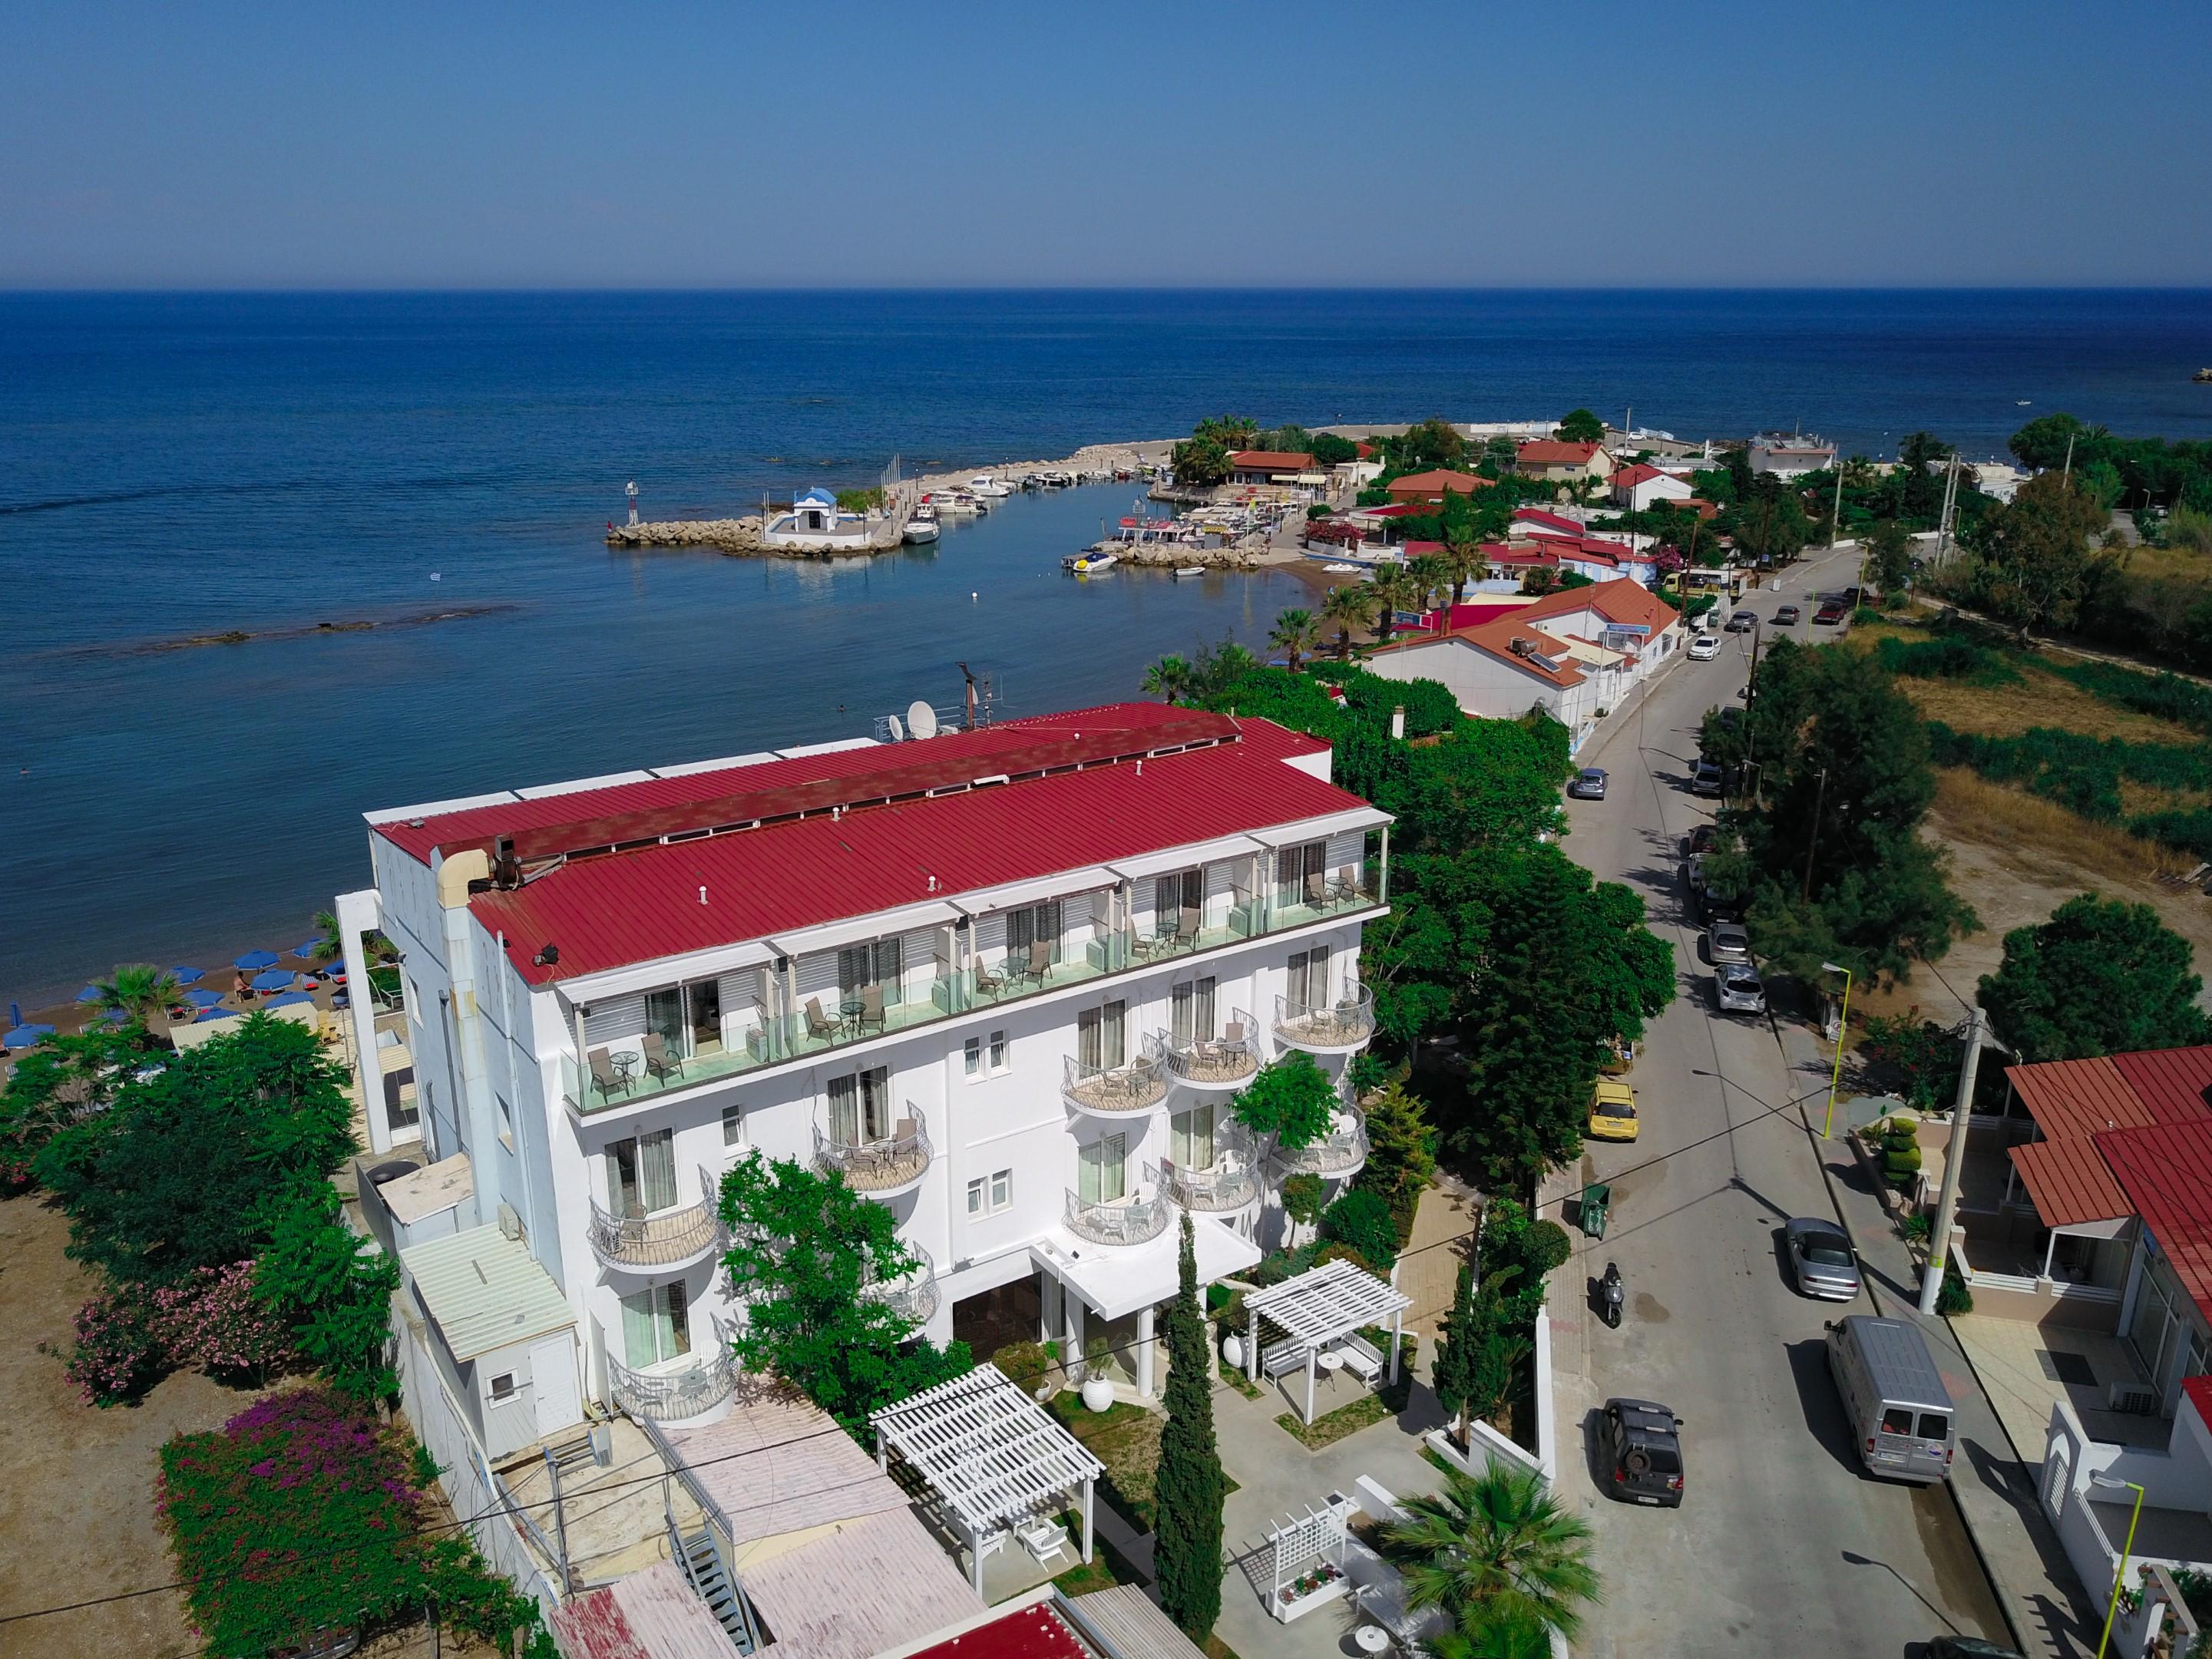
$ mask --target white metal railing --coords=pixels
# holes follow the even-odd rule
[[[813,1130],[816,1163],[823,1172],[841,1175],[848,1185],[862,1193],[882,1194],[908,1188],[919,1182],[929,1168],[933,1154],[923,1109],[910,1102],[904,1106],[905,1116],[892,1135],[881,1139],[854,1145],[838,1143],[816,1125]]]
[[[1154,1185],[1153,1195],[1145,1199],[1133,1194],[1118,1200],[1103,1201],[1085,1200],[1071,1189],[1066,1193],[1065,1224],[1079,1237],[1107,1246],[1126,1246],[1146,1243],[1159,1236],[1168,1226],[1173,1206],[1166,1193],[1158,1187],[1158,1172],[1148,1164],[1145,1175]]]
[[[594,1196],[590,1200],[589,1242],[598,1259],[607,1265],[637,1267],[665,1267],[686,1262],[714,1248],[721,1240],[716,1188],[711,1176],[702,1170],[702,1198],[699,1203],[643,1216],[617,1216],[604,1207]]]
[[[1254,1160],[1247,1142],[1218,1131],[1214,1162],[1206,1169],[1193,1169],[1170,1164],[1163,1170],[1164,1182],[1174,1200],[1184,1208],[1196,1212],[1219,1213],[1241,1210],[1259,1194]]]
[[[1273,1161],[1287,1174],[1347,1175],[1364,1165],[1368,1150],[1363,1115],[1356,1106],[1347,1105],[1340,1107],[1329,1131],[1318,1139],[1303,1147],[1293,1149],[1277,1148]]]
[[[921,1246],[908,1244],[917,1265],[898,1279],[865,1285],[859,1292],[863,1297],[879,1302],[916,1326],[927,1324],[938,1310],[941,1297],[932,1256]]]
[[[664,1371],[637,1371],[607,1355],[610,1381],[617,1402],[632,1416],[656,1422],[679,1422],[702,1416],[730,1397],[735,1389],[736,1364],[730,1349],[719,1342],[707,1352],[693,1354],[691,1364]]]
[[[1235,1010],[1222,1037],[1177,1038],[1170,1031],[1159,1038],[1160,1049],[1167,1071],[1178,1081],[1195,1086],[1238,1086],[1256,1073],[1260,1062],[1254,1036],[1257,1024],[1249,1013]]]
[[[1086,1070],[1073,1055],[1064,1059],[1063,1092],[1066,1099],[1085,1111],[1115,1115],[1146,1112],[1165,1097],[1167,1083],[1164,1069],[1157,1054],[1146,1051],[1133,1060],[1111,1068]]]
[[[1355,1048],[1366,1042],[1372,1036],[1374,1025],[1373,994],[1364,985],[1353,985],[1331,1004],[1310,1005],[1303,1000],[1279,994],[1275,1000],[1274,1029],[1278,1038],[1294,1046],[1329,1049]]]

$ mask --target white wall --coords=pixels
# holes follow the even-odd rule
[[[1577,685],[1564,687],[1509,665],[1489,653],[1458,640],[1446,640],[1377,654],[1367,664],[1370,672],[1383,678],[1406,681],[1431,678],[1447,686],[1463,711],[1481,718],[1517,718],[1533,707],[1541,707],[1566,726],[1577,747],[1594,723],[1598,690],[1588,678]]]

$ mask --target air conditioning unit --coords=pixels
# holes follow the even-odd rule
[[[2160,1398],[2156,1389],[2148,1385],[2133,1382],[2121,1382],[2110,1385],[2108,1395],[2108,1408],[2115,1413],[2144,1415],[2157,1415]]]

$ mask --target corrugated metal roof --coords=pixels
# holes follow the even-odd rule
[[[410,1247],[399,1256],[428,1316],[437,1323],[455,1359],[465,1362],[493,1350],[574,1326],[574,1316],[558,1285],[520,1241],[508,1237],[495,1226],[485,1225]]]
[[[554,1609],[549,1620],[552,1636],[564,1659],[655,1659],[629,1626],[610,1588],[600,1588],[574,1596]]]
[[[604,1587],[572,1597],[553,1611],[550,1622],[556,1643],[567,1659],[732,1659],[731,1639],[673,1563],[663,1559]]]
[[[2008,1066],[2006,1075],[2045,1136],[2051,1140],[2081,1140],[2105,1130],[2144,1125],[2157,1121],[2109,1057],[2044,1062]]]
[[[894,1650],[903,1659],[1097,1659],[1088,1644],[1078,1638],[1049,1601],[1047,1589],[1029,1592],[992,1618],[947,1633],[945,1639],[923,1646]]]
[[[2190,1121],[2104,1133],[2095,1137],[2095,1145],[2121,1185],[2134,1212],[2142,1218],[2205,1321],[2212,1323],[2212,1115]]]
[[[2009,1149],[2011,1159],[2044,1226],[2062,1227],[2126,1217],[2135,1212],[2091,1140],[2075,1139],[2019,1145]]]
[[[1083,1596],[1073,1603],[1075,1615],[1092,1625],[1113,1648],[1119,1659],[1203,1659],[1203,1651],[1185,1635],[1139,1585],[1121,1584]]]
[[[678,1456],[692,1469],[693,1477],[722,1510],[738,1546],[807,1528],[904,1509],[908,1500],[866,1453],[829,1415],[794,1390],[757,1379],[744,1379],[731,1410],[714,1424],[664,1431]]]
[[[2207,1091],[2212,1091],[2212,1045],[2131,1053],[2112,1056],[2113,1065],[2158,1122],[2180,1122],[2212,1115],[2212,1105],[2207,1105]]]
[[[851,1522],[805,1545],[745,1564],[739,1571],[745,1591],[773,1638],[763,1659],[863,1659],[974,1616],[984,1607],[951,1559],[915,1516],[904,1509]]]
[[[528,982],[542,983],[774,936],[778,933],[1363,807],[1359,799],[1283,761],[1319,747],[1262,721],[1242,722],[1250,740],[1012,783],[570,861],[515,890],[484,891],[471,908],[487,932],[505,933],[513,966]],[[543,967],[533,960],[546,943],[558,945],[558,963]]]

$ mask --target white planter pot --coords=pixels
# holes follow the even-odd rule
[[[1094,1376],[1086,1379],[1080,1386],[1080,1396],[1085,1407],[1094,1413],[1105,1413],[1115,1402],[1114,1384],[1105,1377]]]
[[[1240,1335],[1233,1332],[1224,1338],[1221,1346],[1221,1355],[1224,1364],[1230,1370],[1235,1370],[1242,1368],[1244,1358],[1243,1340]]]

